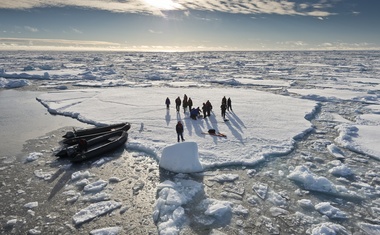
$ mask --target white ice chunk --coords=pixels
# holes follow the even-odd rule
[[[335,128],[339,131],[339,136],[334,140],[338,143],[344,147],[349,149],[360,153],[367,154],[375,159],[380,160],[380,145],[377,143],[380,138],[380,126],[366,125],[353,125],[343,124],[345,125],[340,125]],[[380,122],[380,115],[377,116]]]
[[[335,144],[331,144],[327,146],[328,151],[336,158],[339,159],[345,159],[345,156],[341,149],[339,149]]]
[[[9,226],[13,226],[17,223],[17,219],[11,219],[7,221],[6,225]]]
[[[161,158],[159,163],[160,167],[173,172],[180,173],[191,173],[204,171],[199,160],[198,151],[198,145],[194,142],[184,142],[182,143],[178,143],[167,147],[163,149]]]
[[[51,179],[51,178],[54,173],[55,172],[43,172],[42,169],[38,169],[40,170],[35,170],[34,173],[35,176],[41,179],[47,180]]]
[[[27,203],[23,206],[25,207],[31,209],[38,207],[38,202],[30,202],[28,203]]]
[[[311,172],[308,167],[304,166],[297,166],[287,177],[292,180],[302,185],[304,189],[313,191],[322,192],[334,195],[341,196],[357,198],[363,198],[353,191],[349,191],[346,187],[334,184],[329,180],[325,177],[319,176]]]
[[[261,199],[265,200],[267,193],[268,189],[268,185],[267,184],[259,183],[254,183],[253,185],[253,189],[256,193]]]
[[[314,206],[311,201],[312,200],[306,199],[300,199],[299,201],[298,199],[298,204],[303,208],[307,209],[311,209],[313,208],[314,210]]]
[[[232,202],[224,201],[212,200],[208,200],[209,204],[206,211],[205,210],[205,215],[207,215],[215,217],[217,219],[221,219],[225,215],[232,212]]]
[[[71,176],[71,179],[72,181],[76,181],[82,179],[88,178],[92,175],[88,172],[90,171],[76,171],[78,172],[74,172]]]
[[[32,152],[31,154],[30,152],[26,159],[26,162],[31,162],[36,160],[40,157],[43,156],[43,153],[36,152]]]
[[[331,219],[347,219],[348,217],[348,215],[344,212],[333,206],[328,202],[322,202],[316,205],[315,204],[315,209],[322,214],[325,215]]]
[[[341,176],[346,177],[344,176],[349,176],[353,175],[353,170],[352,172],[351,168],[348,167],[344,164],[342,163],[330,169],[329,172],[335,176]]]
[[[368,234],[371,235],[375,235],[380,234],[380,225],[378,224],[361,223],[359,223],[360,228]]]
[[[338,224],[333,223],[329,222],[325,222],[317,225],[313,225],[312,228],[311,228],[307,230],[307,234],[316,235],[335,235],[346,234],[350,234],[344,227]]]
[[[232,182],[238,179],[239,179],[239,175],[237,174],[220,174],[222,175],[217,175],[213,177],[210,177],[209,180],[211,181],[215,181],[219,183],[230,182]]]
[[[38,235],[43,233],[39,230],[35,228],[34,229],[30,229],[28,232],[28,235]]]
[[[107,186],[108,182],[103,180],[99,180],[97,181],[92,183],[85,186],[83,190],[85,192],[98,192],[102,190]]]
[[[72,218],[75,225],[79,225],[80,224],[88,221],[102,215],[121,207],[121,203],[113,201],[103,201],[101,202],[95,203],[81,210],[75,214]]]
[[[105,227],[107,228],[102,228],[90,231],[90,235],[117,235],[121,232],[122,228],[120,227]]]

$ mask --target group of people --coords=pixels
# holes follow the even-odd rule
[[[227,109],[229,111],[232,111],[232,107],[231,100],[230,98],[226,99],[225,95],[222,99],[221,110],[221,114],[224,120],[226,119],[225,117]]]
[[[195,108],[193,108],[193,103],[192,99],[185,94],[183,100],[178,96],[175,100],[176,108],[176,109],[179,114],[181,105],[181,103],[185,114],[188,107],[190,114],[190,118],[191,118],[195,120],[199,117],[201,113],[201,109],[199,107]],[[232,107],[231,100],[230,98],[226,99],[225,95],[222,99],[221,110],[221,114],[224,120],[226,120],[225,115],[226,115],[226,111],[232,111]],[[202,105],[203,118],[209,117],[213,107],[210,101],[208,100]],[[176,126],[177,137],[177,141],[180,142],[180,140],[184,141],[183,134],[184,129],[183,125],[181,121],[178,121],[177,125]],[[171,103],[169,97],[167,97],[165,101],[165,102],[167,109],[169,109]]]
[[[178,113],[180,111],[181,103],[184,111],[185,113],[188,107],[190,112],[192,110],[193,102],[191,98],[189,96],[189,99],[186,94],[185,94],[182,102],[179,96],[175,99],[176,109]],[[169,108],[171,103],[169,97],[167,97],[165,103],[168,110]]]

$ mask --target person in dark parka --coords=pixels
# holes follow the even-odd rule
[[[184,140],[183,136],[184,128],[181,121],[178,121],[177,125],[176,126],[177,137],[177,141],[180,142],[180,137],[183,142]]]
[[[221,114],[224,120],[225,120],[225,118],[227,106],[226,104],[222,103],[221,108]]]
[[[188,99],[186,94],[185,93],[183,100],[182,104],[183,102],[183,107],[185,113],[186,111],[186,109],[188,105]]]
[[[180,111],[181,101],[180,97],[178,96],[175,101],[176,105],[176,109],[178,113]]]
[[[207,99],[206,106],[206,112],[207,116],[210,116],[210,113],[213,107],[212,106],[211,102],[208,100]]]
[[[232,111],[232,106],[230,96],[227,101],[227,109],[228,111]]]
[[[205,103],[203,103],[202,109],[203,113],[203,117],[206,118],[207,116],[207,108]]]
[[[190,111],[192,110],[193,103],[191,98],[189,96],[188,101],[187,103]]]
[[[170,105],[170,100],[167,96],[165,103],[168,110]]]

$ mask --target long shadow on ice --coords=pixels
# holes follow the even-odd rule
[[[244,132],[241,129],[241,128],[238,124],[234,119],[230,118],[229,121],[227,121],[225,122],[227,127],[229,128],[233,136],[242,143],[245,143],[243,142],[243,138],[242,136],[237,129],[234,128],[234,126],[237,126],[240,131],[240,132]],[[229,115],[226,117],[230,117]],[[236,114],[235,116],[237,117]]]
[[[177,112],[177,122],[180,121],[183,123],[184,127],[184,131],[187,131],[188,135],[191,136],[193,131],[192,128],[193,126],[192,121],[194,121],[190,118],[185,116],[187,114],[184,114],[184,118],[182,119],[180,112]],[[186,139],[186,136],[183,137]],[[177,124],[176,122],[175,125]]]
[[[166,109],[166,113],[165,118],[167,125],[168,127],[169,125],[171,120],[170,109]]]
[[[190,118],[191,119],[186,119],[186,126],[187,126],[189,130],[188,130],[190,137],[193,133],[192,132],[192,128],[194,128],[195,135],[202,137],[202,128],[204,124],[204,122],[200,119],[194,120]]]
[[[243,129],[244,128],[246,128],[244,124],[240,119],[235,113],[231,113],[233,114],[227,112],[226,115],[226,116],[229,121],[229,123],[235,127],[242,133],[244,132]]]
[[[234,121],[235,119],[237,123],[236,126],[241,126],[245,128],[246,128],[245,124],[244,123],[235,113],[236,112],[230,111],[232,112],[226,112],[226,115],[229,117],[233,117]],[[241,131],[241,128],[240,129]]]

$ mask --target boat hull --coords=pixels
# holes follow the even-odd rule
[[[104,132],[110,131],[114,129],[118,129],[124,127],[128,124],[130,128],[130,124],[128,123],[119,123],[117,124],[113,124],[101,127],[87,128],[88,129],[75,130],[67,132],[66,134],[62,136],[64,138],[71,139],[71,138],[84,136],[91,135]]]
[[[128,135],[127,131],[121,130],[114,133],[113,132],[114,135],[108,138],[102,142],[98,144],[90,146],[88,146],[88,150],[87,151],[79,152],[70,156],[66,158],[72,162],[80,162],[94,158],[99,156],[103,154],[114,150],[126,143],[127,139],[128,139]]]
[[[108,126],[108,128],[93,128],[91,130],[88,134],[84,134],[82,131],[81,135],[69,138],[65,138],[62,142],[64,144],[69,146],[77,144],[80,139],[84,139],[88,141],[91,139],[110,133],[114,131],[122,130],[127,131],[129,130],[131,126],[130,123],[122,123],[122,125],[120,124],[114,125]],[[96,132],[95,133],[95,129],[98,131]],[[109,127],[113,126],[110,129]]]

